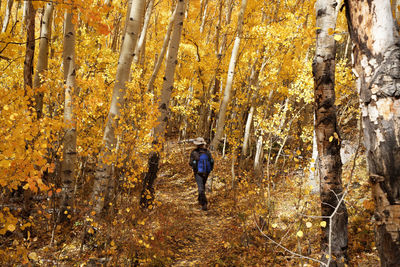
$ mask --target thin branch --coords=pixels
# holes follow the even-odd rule
[[[274,240],[264,233],[255,220],[256,227],[257,227],[261,234],[274,244],[285,251],[289,253],[293,256],[304,259],[307,259],[318,263],[324,266],[328,266],[327,264],[317,259],[312,258],[307,256],[302,255],[298,253],[294,252],[280,244]]]

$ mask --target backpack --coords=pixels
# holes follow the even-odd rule
[[[199,160],[197,164],[197,172],[200,173],[210,173],[211,171],[211,164],[210,159],[207,153],[203,152],[202,152],[199,157]]]

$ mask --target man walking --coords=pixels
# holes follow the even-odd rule
[[[207,199],[205,193],[205,188],[206,182],[210,172],[213,170],[214,165],[214,161],[210,152],[205,148],[206,142],[202,137],[198,137],[192,142],[198,147],[191,152],[190,157],[189,165],[192,167],[198,188],[198,199],[199,203],[204,211],[208,210],[207,209]]]

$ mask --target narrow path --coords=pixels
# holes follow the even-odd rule
[[[233,220],[225,213],[219,202],[221,190],[212,192],[207,191],[207,196],[209,203],[209,211],[202,211],[197,202],[197,187],[192,173],[184,171],[183,173],[178,173],[171,176],[161,174],[157,184],[157,192],[156,199],[162,203],[159,209],[165,212],[164,216],[172,218],[176,223],[175,227],[177,228],[171,241],[171,248],[174,253],[173,263],[172,266],[206,266],[214,257],[227,248],[223,247],[226,243],[226,230],[232,226]]]

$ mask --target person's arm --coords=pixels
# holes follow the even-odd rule
[[[196,153],[197,153],[195,150],[191,152],[189,164],[193,169],[195,172],[196,170],[196,164],[197,166],[196,157]]]
[[[210,159],[211,167],[211,172],[213,170],[214,166],[214,160],[211,153],[208,151],[207,152]]]

